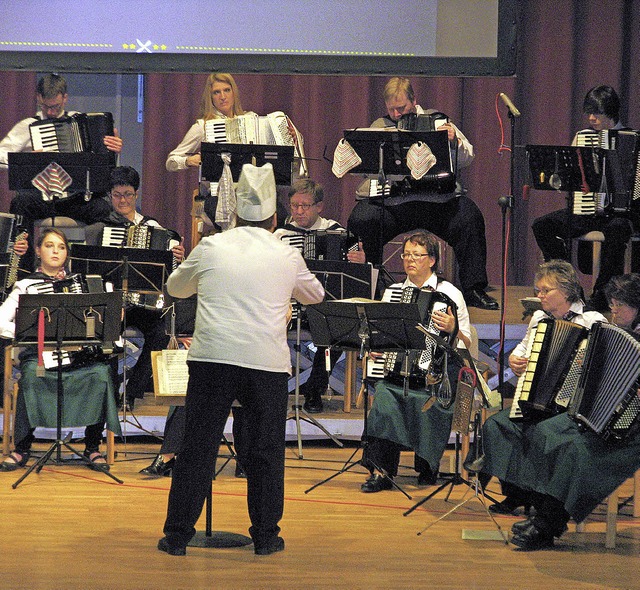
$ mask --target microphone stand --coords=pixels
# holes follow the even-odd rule
[[[510,120],[510,134],[511,138],[510,161],[510,194],[506,196],[502,196],[497,200],[502,212],[501,245],[501,260],[502,264],[501,275],[502,284],[501,289],[500,316],[500,342],[498,360],[498,390],[500,393],[502,401],[502,407],[504,407],[504,378],[505,360],[504,356],[505,336],[506,308],[506,288],[508,277],[508,254],[509,250],[507,240],[507,228],[510,223],[514,207],[515,181],[515,162],[514,158],[515,138],[515,117],[509,108],[508,116]]]

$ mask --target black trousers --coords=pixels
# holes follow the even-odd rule
[[[247,437],[237,448],[240,461],[247,474],[247,502],[251,525],[249,532],[256,545],[271,543],[280,531],[278,524],[283,514],[284,500],[284,471],[286,418],[288,401],[287,374],[262,371],[217,363],[189,361],[189,380],[185,407],[186,427],[182,451],[177,458],[172,480],[164,531],[170,544],[184,547],[195,533],[195,525],[201,513],[215,467],[215,462],[227,418],[234,399],[241,403],[245,412]]]
[[[365,199],[358,202],[354,208],[348,220],[348,228],[361,239],[368,261],[378,265],[382,262],[384,245],[399,234],[414,230],[423,229],[430,231],[451,245],[455,253],[459,268],[459,278],[463,292],[475,289],[484,290],[488,284],[486,269],[486,244],[484,219],[478,206],[466,196],[459,196],[445,203],[414,201],[384,207],[384,219],[382,213],[382,205],[379,199]]]
[[[184,438],[185,428],[186,414],[184,410],[184,406],[177,406],[172,408],[168,415],[164,430],[163,441],[160,450],[160,454],[177,454],[181,452]],[[247,434],[244,432],[246,428],[246,420],[244,420],[244,413],[242,407],[234,406],[232,409],[233,420],[232,425],[232,430],[235,449],[237,454],[241,453],[238,449],[242,446],[242,440],[247,438]]]
[[[570,261],[569,252],[566,241],[568,237],[575,238],[591,231],[599,231],[604,234],[605,240],[602,246],[601,255],[600,273],[594,286],[594,292],[602,290],[613,276],[621,275],[624,271],[624,258],[626,246],[632,234],[633,228],[630,220],[622,217],[570,215],[567,210],[563,209],[542,216],[534,220],[532,228],[536,241],[546,261],[553,259],[561,259]],[[571,231],[569,235],[569,224]]]
[[[164,319],[160,312],[135,307],[126,309],[126,327],[136,327],[142,332],[144,339],[144,344],[137,361],[133,368],[128,373],[128,379],[126,389],[128,399],[143,398],[146,391],[153,391],[153,377],[151,357],[151,352],[165,349],[169,342],[170,337],[165,331]]]

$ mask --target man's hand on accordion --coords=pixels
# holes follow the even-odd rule
[[[175,260],[178,265],[185,259],[185,249],[183,245],[183,239],[181,239],[180,243],[172,248],[172,252]]]
[[[509,366],[513,371],[515,375],[519,377],[525,372],[528,361],[527,357],[522,357],[511,354],[509,357]]]
[[[103,139],[104,143],[108,150],[119,154],[122,151],[123,143],[122,139],[120,138],[118,130],[114,128],[114,136],[105,136]]]

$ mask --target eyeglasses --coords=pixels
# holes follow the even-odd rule
[[[428,254],[427,254],[405,253],[401,253],[400,256],[403,260],[407,259],[417,261],[419,261],[430,255]]]
[[[136,193],[135,192],[131,192],[121,193],[111,191],[111,197],[117,200],[120,199],[132,200],[136,197]]]
[[[42,111],[46,113],[57,113],[61,111],[64,105],[64,103],[59,103],[52,105],[47,105],[39,102],[39,106]]]
[[[304,203],[290,203],[290,207],[292,210],[303,209],[301,210],[306,211],[308,210],[313,206],[317,205],[317,203],[308,204]]]
[[[622,302],[615,301],[611,301],[609,304],[609,308],[612,310],[620,309],[624,307],[627,307],[627,304]]]
[[[546,296],[551,292],[555,290],[557,290],[557,288],[534,288],[534,291],[535,295],[539,295]]]

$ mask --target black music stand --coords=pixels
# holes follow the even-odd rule
[[[231,157],[230,166],[234,182],[238,182],[243,164],[252,164],[260,167],[266,163],[272,163],[276,184],[289,186],[292,182],[292,165],[294,157],[294,146],[250,144],[212,143],[202,142],[201,147],[201,173],[203,181],[218,182],[222,174],[224,164],[222,158],[222,153],[228,153]]]
[[[403,351],[407,360],[410,350],[423,350],[425,342],[425,336],[416,326],[421,322],[418,304],[377,302],[342,301],[340,302],[325,302],[307,307],[307,314],[314,342],[318,345],[348,350],[359,350],[361,358],[365,351]],[[368,395],[365,393],[364,424],[361,445],[357,447],[339,471],[306,490],[305,494],[359,465],[365,466],[363,458],[352,461],[359,450],[365,450],[368,439],[367,427],[368,421]],[[367,464],[386,477],[385,471],[367,459]],[[412,498],[391,478],[392,485],[410,499]],[[405,366],[406,371],[405,383],[408,379],[408,367]]]
[[[45,152],[17,152],[8,154],[8,178],[10,190],[36,190],[32,183],[32,179],[45,169],[50,163],[57,163],[67,172],[72,179],[72,184],[68,187],[67,192],[84,192],[90,196],[91,193],[105,193],[109,191],[109,182],[110,172],[114,165],[112,154],[100,154],[87,152],[67,153]]]
[[[173,253],[168,250],[148,250],[139,248],[100,246],[89,246],[81,244],[72,244],[70,256],[71,271],[88,275],[92,274],[102,276],[104,280],[112,282],[115,288],[125,291],[138,291],[142,293],[159,294],[163,293],[163,287],[172,271],[173,259]]]
[[[372,128],[367,129],[357,128],[344,131],[344,138],[363,161],[358,166],[350,170],[350,174],[359,174],[386,180],[402,180],[412,175],[407,163],[407,153],[413,144],[420,142],[427,144],[436,158],[436,163],[421,180],[429,181],[434,192],[447,193],[454,190],[456,180],[446,131],[410,131],[395,129],[388,130]]]
[[[57,375],[57,395],[56,440],[39,460],[35,462],[13,485],[14,489],[35,470],[38,474],[55,452],[55,463],[62,463],[61,450],[65,447],[90,467],[94,467],[91,461],[68,444],[70,434],[63,438],[62,431],[64,396],[62,373],[62,345],[72,346],[94,344],[100,344],[106,352],[112,350],[115,342],[119,337],[120,330],[121,292],[86,294],[20,295],[16,319],[15,343],[23,345],[38,345],[38,317],[43,310],[49,318],[45,322],[44,343],[55,346],[58,360]],[[88,327],[86,317],[91,314],[95,320],[95,328],[92,332]],[[101,471],[118,483],[124,482],[107,471]]]
[[[105,280],[112,282],[115,288],[124,292],[124,298],[121,304],[123,310],[126,306],[126,299],[129,292],[134,291],[143,295],[149,294],[163,297],[163,288],[172,270],[173,260],[173,253],[168,250],[149,250],[140,248],[101,246],[89,246],[81,244],[72,244],[70,255],[70,267],[72,272],[77,272],[86,275],[100,275]],[[124,350],[123,377],[124,389],[122,406],[125,425],[129,423],[127,419],[126,382],[126,363],[127,347],[125,342]],[[126,331],[126,314],[123,315],[122,332]],[[157,309],[154,305],[149,307]]]
[[[352,263],[347,261],[329,260],[318,260],[306,259],[307,266],[323,285],[327,298],[333,300],[351,297],[364,297],[368,299],[371,295],[372,273],[372,266],[368,264]],[[306,411],[300,401],[300,378],[301,332],[301,317],[305,310],[301,306],[297,309],[296,324],[296,338],[294,350],[296,354],[294,402],[291,413],[286,420],[295,420],[298,446],[298,458],[303,459],[302,440],[302,434],[299,421],[304,421],[323,431],[332,441],[342,448],[343,444],[318,421]]]
[[[572,233],[573,193],[588,188],[588,192],[599,192],[603,178],[603,163],[602,152],[600,148],[576,146],[526,145],[526,152],[533,189],[541,190],[568,191],[565,196],[568,222],[565,240],[567,250],[570,257],[572,248]]]

